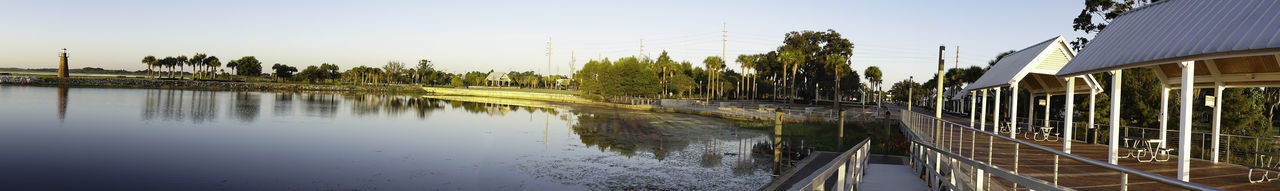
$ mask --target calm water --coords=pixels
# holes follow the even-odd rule
[[[604,190],[625,189],[754,190],[770,181],[774,163],[764,152],[751,153],[752,148],[768,148],[770,136],[766,132],[735,128],[728,121],[698,116],[561,105],[512,100],[490,100],[483,103],[401,96],[164,90],[33,87],[0,85],[0,190],[419,190]]]

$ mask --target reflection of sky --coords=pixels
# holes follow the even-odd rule
[[[737,147],[766,140],[765,133],[732,128],[724,121],[697,116],[627,111],[588,107],[540,108],[501,104],[465,102],[395,96],[121,89],[69,88],[64,121],[58,124],[57,88],[12,86],[0,86],[0,121],[0,149],[8,154],[0,156],[0,179],[24,181],[20,187],[80,189],[88,188],[127,189],[395,189],[459,188],[485,190],[535,189],[554,190],[644,188],[684,188],[733,189],[713,186],[738,185],[751,190],[769,181],[767,165],[756,165]],[[757,169],[742,173],[739,165]],[[61,182],[83,182],[71,186]]]

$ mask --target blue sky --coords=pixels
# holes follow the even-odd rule
[[[764,52],[779,47],[783,34],[790,31],[834,29],[855,43],[853,67],[859,71],[870,65],[881,66],[887,83],[912,76],[927,79],[936,63],[937,45],[946,45],[948,66],[954,65],[955,46],[960,46],[960,66],[984,65],[999,52],[1021,48],[1060,35],[1071,38],[1085,34],[1071,30],[1071,21],[1083,6],[1082,1],[861,1],[544,1],[72,1],[5,1],[0,5],[0,67],[47,68],[56,67],[56,51],[64,47],[72,51],[71,66],[137,70],[146,67],[138,62],[145,55],[170,56],[206,53],[227,60],[251,55],[268,64],[280,63],[299,67],[331,62],[345,69],[361,65],[380,66],[393,59],[411,64],[421,59],[431,59],[439,69],[452,72],[482,70],[547,72],[547,37],[551,37],[551,73],[568,74],[571,51],[577,59],[576,66],[599,57],[617,58],[641,53],[640,42],[644,39],[643,54],[655,57],[665,49],[676,59],[699,63],[704,57],[721,55],[722,26],[727,28],[726,52],[731,59],[738,55]]]

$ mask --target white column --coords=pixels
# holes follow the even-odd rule
[[[1221,111],[1224,106],[1222,102],[1223,97],[1222,93],[1224,89],[1223,83],[1217,81],[1215,89],[1215,95],[1212,128],[1212,153],[1211,160],[1214,164],[1219,162],[1220,145],[1220,131],[1221,115]]]
[[[1010,95],[1011,97],[1009,102],[1010,106],[1010,110],[1009,112],[1010,118],[1009,120],[1010,124],[1009,129],[1010,127],[1009,137],[1015,139],[1016,139],[1017,120],[1016,115],[1017,117],[1017,110],[1018,108],[1016,104],[1018,99],[1018,82],[1014,81],[1011,85],[1011,91]]]
[[[1159,148],[1165,148],[1168,142],[1167,138],[1168,126],[1168,108],[1169,92],[1170,90],[1167,85],[1161,83],[1161,98],[1159,120],[1159,138],[1161,141]]]
[[[1046,93],[1046,104],[1044,107],[1044,126],[1050,126],[1049,122],[1050,116],[1050,108],[1052,104],[1051,99],[1052,94],[1050,94]]]
[[[1122,80],[1122,70],[1111,70],[1112,76],[1111,105],[1109,131],[1108,164],[1118,164],[1118,153],[1120,138],[1120,107]]]
[[[1063,151],[1067,153],[1071,153],[1071,146],[1073,134],[1073,121],[1075,84],[1075,77],[1068,77],[1066,80],[1066,88],[1064,108],[1064,113],[1063,138],[1062,136],[1063,144]]]
[[[1189,181],[1190,162],[1190,158],[1192,122],[1192,107],[1194,80],[1194,61],[1185,61],[1180,63],[1182,70],[1181,104],[1180,117],[1179,141],[1177,165],[1177,179],[1184,181]]]
[[[994,87],[995,93],[993,108],[993,118],[992,116],[993,121],[993,125],[990,131],[991,132],[999,134],[998,133],[998,129],[1000,125],[1000,111],[1001,97],[1002,88],[1000,87],[996,87],[995,89]]]
[[[1087,133],[1086,136],[1089,136],[1086,140],[1095,141],[1092,143],[1097,144],[1096,140],[1094,139],[1096,135],[1097,130],[1095,125],[1095,105],[1097,92],[1097,88],[1089,87],[1090,91],[1090,94],[1088,108],[1089,106],[1088,113],[1088,119],[1086,129],[1089,132],[1094,132],[1093,136]]]
[[[971,98],[970,101],[970,106],[969,110],[970,110],[969,114],[970,118],[969,125],[970,127],[974,127],[974,122],[976,115],[975,111],[976,107],[977,91],[975,90],[971,90],[970,94],[969,94]]]
[[[1028,105],[1028,111],[1026,115],[1028,125],[1027,127],[1029,131],[1034,131],[1035,126],[1033,121],[1034,117],[1035,105],[1035,95],[1029,92]]]
[[[976,129],[982,130],[985,129],[986,117],[987,113],[986,112],[988,107],[987,104],[987,93],[988,89],[982,89],[981,92],[982,92],[980,116],[979,121],[979,125]]]

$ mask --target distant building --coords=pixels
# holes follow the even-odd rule
[[[505,86],[509,85],[512,81],[508,74],[504,72],[490,72],[486,78],[487,83],[488,82],[489,86]]]

